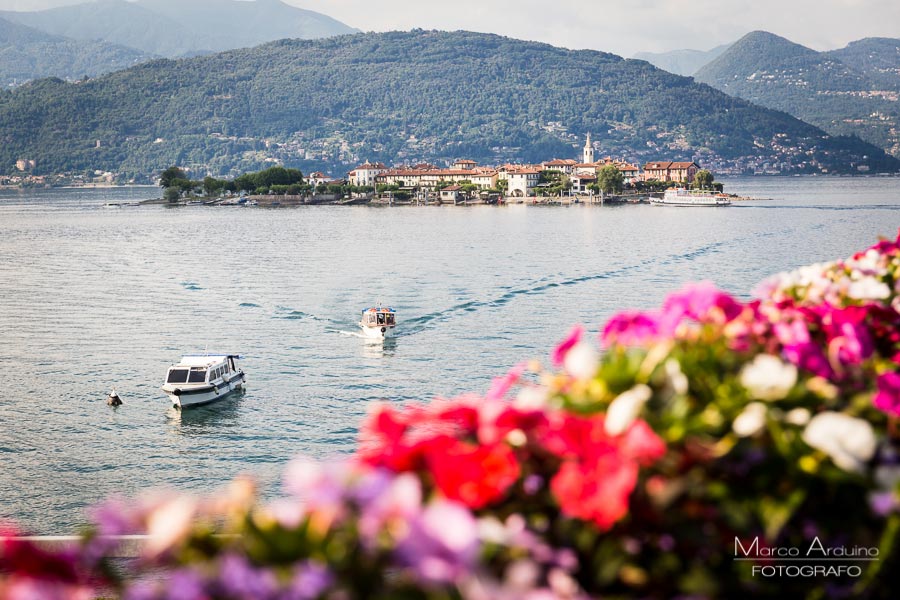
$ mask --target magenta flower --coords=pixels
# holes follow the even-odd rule
[[[719,290],[709,280],[694,284],[687,284],[679,291],[669,295],[663,303],[661,322],[663,332],[674,332],[679,324],[686,318],[705,323],[726,323],[738,316],[742,311],[742,304],[727,294]]]
[[[571,330],[569,334],[554,350],[551,356],[553,364],[558,367],[563,365],[565,357],[569,350],[575,346],[580,340],[584,332],[584,328],[579,325],[575,325]]]
[[[870,356],[874,349],[870,334],[865,324],[867,308],[859,306],[850,306],[845,308],[827,310],[832,307],[824,307],[824,313],[822,317],[822,324],[828,338],[828,354],[833,364],[838,365],[859,364]]]
[[[624,346],[648,346],[662,337],[659,315],[651,312],[623,311],[615,315],[606,323],[600,336],[602,345],[607,347],[615,343]]]
[[[874,406],[885,413],[895,416],[900,416],[900,373],[893,372],[889,372],[878,376],[877,383],[877,392],[874,397],[873,402]]]

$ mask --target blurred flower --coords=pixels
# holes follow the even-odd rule
[[[874,406],[884,412],[894,416],[900,416],[900,373],[892,372],[888,372],[878,376],[877,381],[877,392],[873,399]]]
[[[732,424],[733,431],[740,437],[750,437],[755,435],[761,431],[765,427],[767,410],[766,405],[760,402],[754,402],[747,405],[744,409],[734,420]]]
[[[313,600],[324,594],[335,582],[335,575],[324,565],[315,561],[305,561],[297,566],[287,592],[283,595],[285,600]]]
[[[613,400],[608,409],[605,420],[605,431],[610,435],[618,435],[624,432],[634,421],[640,413],[644,405],[652,397],[652,390],[647,385],[638,384],[628,390],[620,394]]]
[[[865,465],[875,453],[877,442],[873,429],[867,421],[840,413],[830,411],[817,414],[812,418],[802,434],[802,439],[809,445],[826,453],[839,468],[850,472],[862,473]]]
[[[148,538],[145,549],[150,557],[156,556],[166,551],[189,535],[198,506],[198,501],[194,498],[183,495],[179,495],[164,503],[149,513],[147,517],[147,532]]]
[[[570,331],[566,338],[561,342],[557,346],[552,353],[551,358],[552,361],[555,366],[562,366],[566,356],[571,349],[577,344],[578,344],[584,332],[584,328],[579,325],[575,325]]]
[[[792,364],[787,364],[777,357],[769,354],[758,354],[753,361],[742,368],[739,378],[742,385],[748,390],[750,397],[759,400],[773,401],[785,398],[797,381],[797,368]]]
[[[429,504],[423,511],[409,522],[409,533],[398,542],[396,553],[402,563],[410,566],[421,581],[437,583],[456,581],[473,569],[478,550],[477,528],[475,519],[465,507],[452,501],[438,499]]]

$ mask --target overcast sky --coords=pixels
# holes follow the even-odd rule
[[[544,42],[563,47],[597,49],[629,57],[640,51],[663,51],[687,48],[704,50],[733,41],[752,30],[763,29],[818,50],[838,48],[850,41],[866,37],[900,37],[900,0],[516,0],[282,0],[289,4],[324,13],[363,31],[407,30],[412,28],[479,31]],[[0,9],[33,10],[55,5],[74,4],[79,0],[0,0]]]

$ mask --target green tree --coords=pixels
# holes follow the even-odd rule
[[[206,176],[203,181],[203,188],[207,196],[213,196],[225,187],[225,182],[221,180],[216,179],[210,176]]]
[[[597,184],[600,190],[605,193],[618,193],[623,189],[624,181],[624,176],[615,165],[609,164],[599,170],[597,178]]]
[[[170,188],[173,184],[174,180],[187,180],[187,175],[183,170],[175,166],[173,166],[168,168],[161,173],[159,185],[163,188]]]
[[[693,182],[695,187],[703,190],[708,189],[712,189],[713,185],[713,175],[708,169],[701,169],[696,174]]]
[[[175,186],[165,187],[164,196],[163,196],[165,200],[171,203],[176,203],[181,197],[181,189]]]

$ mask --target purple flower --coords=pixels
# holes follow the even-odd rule
[[[312,600],[320,596],[334,584],[335,578],[326,566],[314,561],[308,561],[301,564],[296,568],[294,576],[289,587],[279,600]]]
[[[893,372],[889,372],[878,376],[877,381],[877,392],[874,397],[873,402],[874,406],[885,413],[896,416],[900,416],[900,374]]]
[[[396,551],[400,563],[412,568],[416,576],[423,582],[438,583],[452,582],[469,573],[477,556],[478,548],[476,521],[470,512],[463,506],[455,502],[444,500],[435,500],[418,516],[410,520],[408,534],[398,543]]]
[[[166,583],[166,600],[199,600],[208,597],[202,577],[194,571],[187,569],[182,569],[172,573],[169,579]]]
[[[877,492],[870,495],[869,501],[873,512],[882,517],[886,516],[896,511],[900,508],[900,502],[898,502],[897,495],[892,491],[886,491],[884,492]]]
[[[252,600],[269,598],[274,596],[277,588],[277,582],[273,573],[266,568],[258,568],[250,564],[244,556],[229,554],[222,558],[219,567],[218,587],[222,594],[230,598]]]

